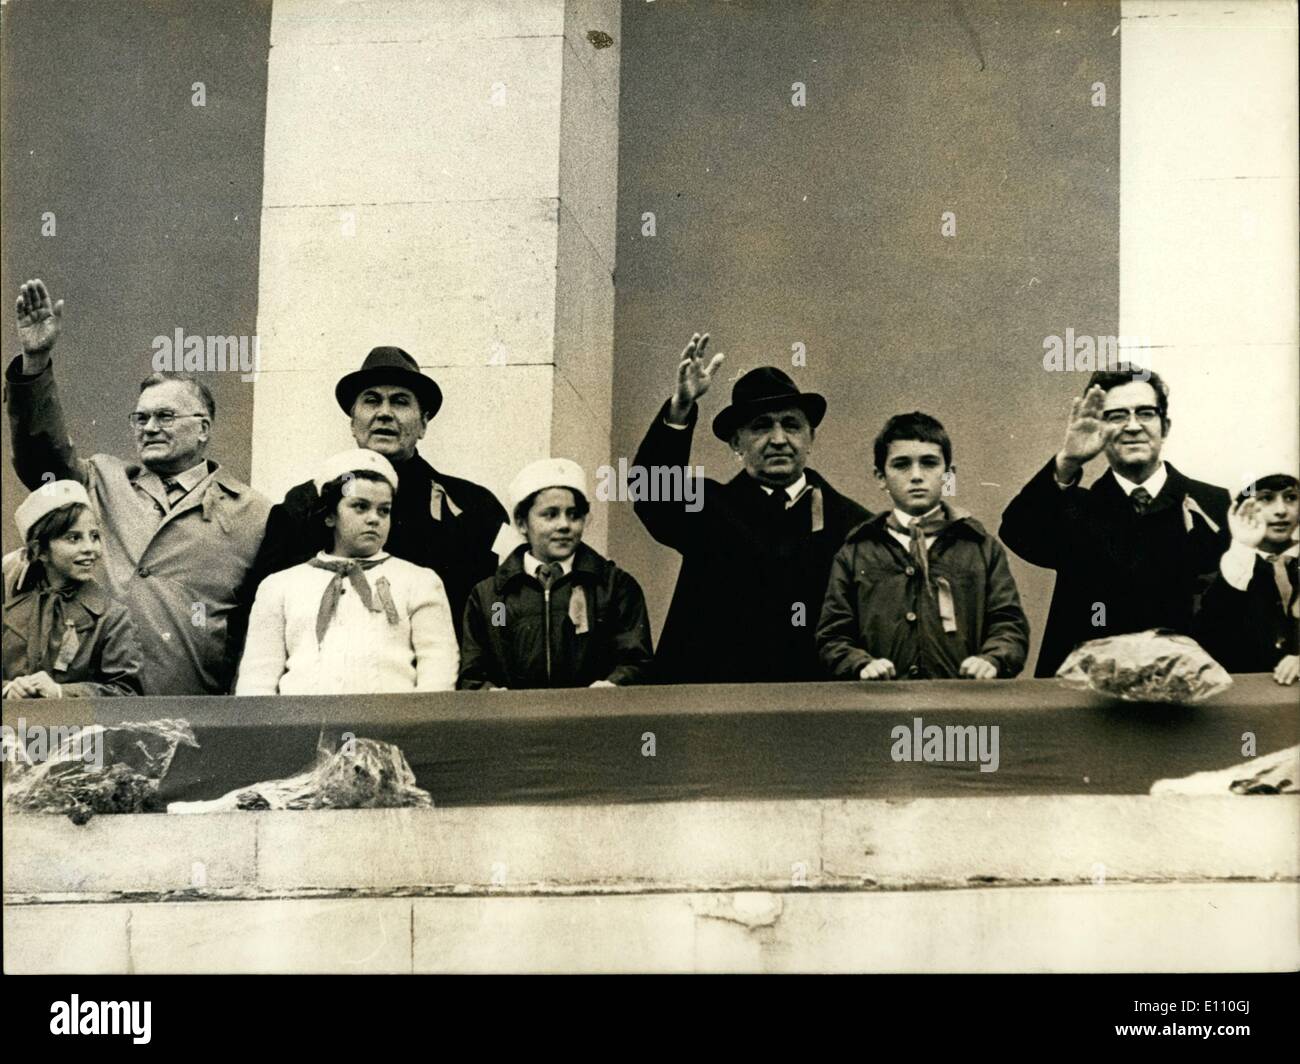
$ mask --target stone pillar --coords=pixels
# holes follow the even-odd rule
[[[273,498],[306,477],[314,461],[350,444],[347,419],[333,400],[333,384],[374,346],[391,343],[409,351],[441,385],[446,399],[420,450],[436,467],[483,483],[501,496],[521,464],[551,454],[572,457],[593,473],[608,458],[611,402],[620,27],[618,0],[274,0],[269,64],[258,325],[262,370],[255,397],[252,480]],[[598,511],[587,540],[603,550],[606,524]]]
[[[1209,4],[1194,0],[1123,0],[1121,80],[1115,100],[1121,107],[1121,183],[1120,333],[1149,340],[1151,366],[1170,382],[1172,430],[1166,456],[1190,475],[1235,489],[1269,456],[1297,462],[1297,370],[1300,333],[1296,304],[1298,221],[1296,6],[1293,0],[1258,0],[1249,4]]]

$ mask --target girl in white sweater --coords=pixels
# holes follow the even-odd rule
[[[458,667],[458,648],[444,585],[434,571],[388,555],[382,549],[389,533],[391,504],[399,482],[390,463],[375,451],[357,450],[330,458],[315,478],[322,520],[333,533],[333,548],[310,561],[272,575],[258,587],[236,688],[236,695],[389,693],[454,689]]]

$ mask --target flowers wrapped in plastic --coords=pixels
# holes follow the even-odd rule
[[[1056,673],[1063,685],[1090,690],[1127,701],[1197,704],[1230,687],[1233,682],[1229,673],[1192,638],[1161,629],[1154,629],[1092,640],[1079,644],[1068,656]]]
[[[2,797],[7,810],[15,812],[68,814],[76,824],[85,824],[94,814],[115,813],[163,812],[157,796],[160,783],[170,767],[180,745],[199,747],[189,723],[182,719],[163,719],[149,722],[42,729],[39,751],[16,743],[6,754],[7,771]]]
[[[1300,793],[1300,746],[1293,746],[1226,769],[1199,772],[1180,778],[1158,780],[1150,789],[1150,795],[1268,795]]]
[[[214,800],[170,803],[166,812],[182,814],[235,811],[415,807],[433,806],[432,796],[415,784],[415,776],[400,748],[390,743],[362,738],[349,738],[334,753],[323,747],[318,748],[316,764],[310,769],[290,778],[264,782],[240,788]]]

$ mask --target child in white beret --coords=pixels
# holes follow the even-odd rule
[[[494,576],[480,582],[470,594],[463,623],[460,686],[465,689],[490,689],[629,685],[647,682],[652,655],[650,629],[642,589],[632,576],[581,542],[589,510],[585,473],[572,460],[551,458],[532,463],[517,476],[510,489],[512,513],[518,533],[526,540],[507,556]]]
[[[360,449],[334,456],[322,465],[314,479],[320,498],[317,517],[332,534],[333,546],[309,561],[268,577],[258,588],[235,690],[236,695],[295,694],[352,694],[450,690],[455,687],[458,659],[457,643],[444,586],[436,572],[384,553],[398,479],[390,463],[377,452]]]
[[[93,576],[103,550],[98,521],[84,487],[74,480],[52,481],[33,492],[16,510],[15,519],[26,546],[5,557],[2,564],[4,617],[0,667],[4,698],[50,698],[140,695],[141,652],[127,607],[112,598]]]

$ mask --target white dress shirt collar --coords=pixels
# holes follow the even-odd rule
[[[895,518],[903,528],[909,528],[913,520],[924,519],[934,514],[942,508],[942,503],[939,503],[925,514],[914,516],[907,514],[895,507],[893,511]]]
[[[523,560],[523,564],[526,572],[529,576],[536,578],[537,571],[543,563],[533,556],[530,551],[525,553]],[[574,555],[571,555],[559,563],[563,574],[567,575],[572,572],[574,561]]]
[[[808,486],[806,475],[801,473],[798,479],[784,489],[788,497],[787,506],[797,501],[800,496]],[[766,485],[759,485],[768,496],[774,494],[774,489]]]
[[[1139,484],[1128,479],[1116,472],[1114,474],[1116,481],[1127,496],[1131,496],[1132,492],[1139,486],[1144,487],[1153,499],[1159,495],[1168,477],[1167,465],[1162,461],[1157,470],[1145,481]]]

